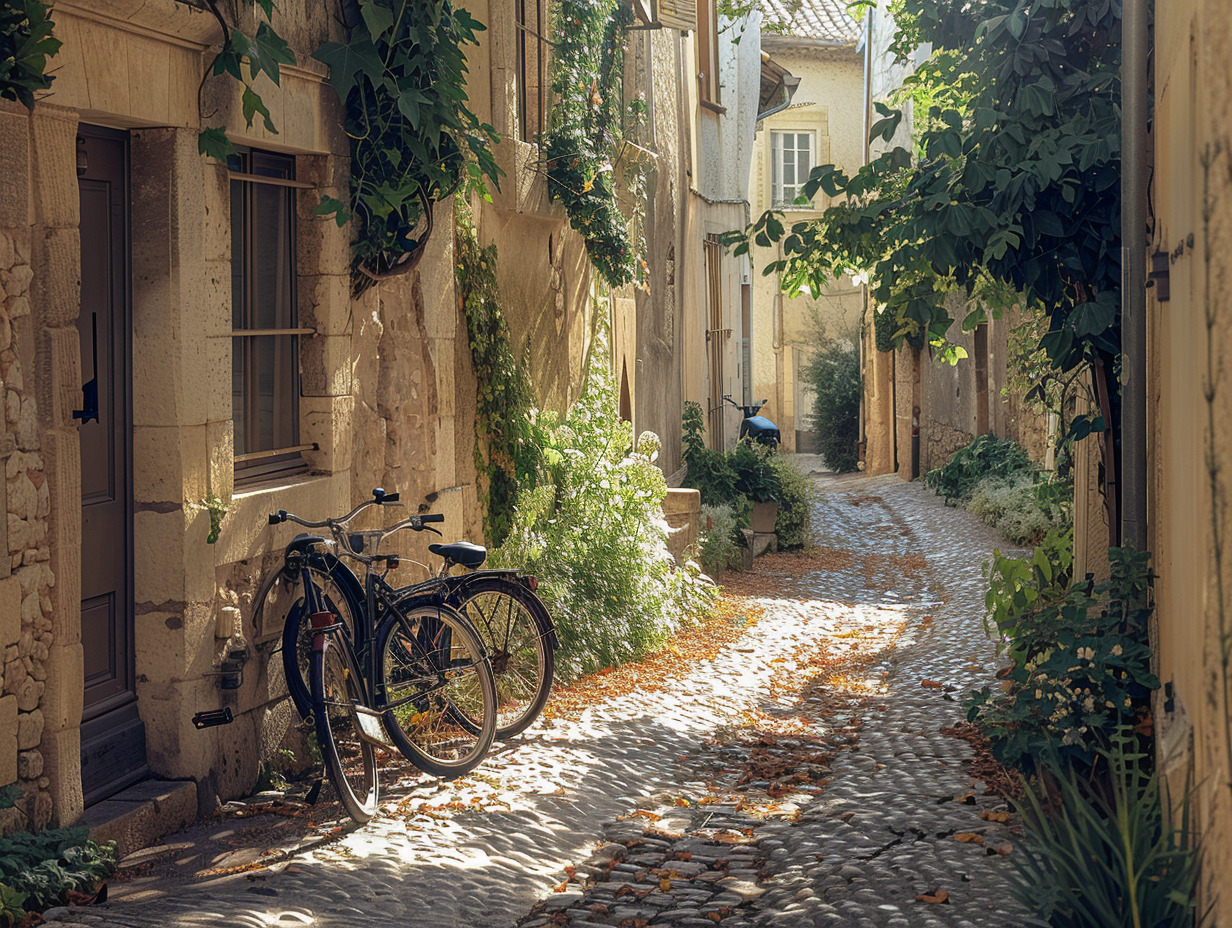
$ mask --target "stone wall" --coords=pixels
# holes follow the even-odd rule
[[[48,686],[58,684],[51,659],[56,642],[53,598],[56,577],[52,567],[51,494],[36,378],[39,356],[40,314],[32,307],[31,294],[40,289],[35,280],[35,265],[46,260],[48,245],[57,238],[50,230],[34,255],[32,219],[42,200],[32,203],[29,190],[30,121],[23,110],[0,103],[0,174],[6,189],[5,205],[0,210],[0,392],[4,405],[4,424],[0,431],[0,458],[5,470],[0,485],[0,540],[4,541],[0,562],[0,645],[3,649],[3,693],[0,697],[0,787],[17,783],[22,792],[14,810],[0,815],[0,829],[45,826],[53,817],[53,801],[41,746],[46,728],[59,729],[54,712],[48,726],[48,701],[59,697],[60,687],[48,693]],[[39,220],[63,218],[38,209]]]

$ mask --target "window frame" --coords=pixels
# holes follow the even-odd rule
[[[539,144],[546,131],[550,89],[549,58],[552,43],[547,38],[550,28],[550,9],[548,0],[514,0],[515,55],[517,139],[530,144]],[[532,95],[526,76],[533,63],[538,90]],[[527,21],[527,15],[533,6],[534,23]]]
[[[697,0],[696,8],[697,18],[697,26],[696,37],[698,97],[701,106],[725,114],[726,109],[721,102],[721,88],[717,71],[719,58],[717,0]]]
[[[770,200],[773,208],[806,210],[814,208],[811,203],[807,205],[795,204],[795,199],[812,169],[816,167],[818,142],[816,129],[782,127],[771,129],[769,141],[770,169]],[[784,165],[782,156],[786,149],[775,143],[788,135],[792,136],[798,141],[799,136],[806,136],[808,140],[808,153],[809,167],[802,176],[799,172],[798,156],[795,164],[797,181],[787,186],[782,179]],[[796,195],[788,199],[782,194],[785,187],[792,187]],[[790,150],[798,154],[802,150],[794,145]]]
[[[297,207],[295,190],[308,185],[297,182],[295,156],[237,146],[237,155],[227,160],[230,173],[232,264],[232,376],[231,381],[235,485],[242,486],[274,478],[308,473],[308,466],[301,453],[314,447],[301,443],[299,414],[301,394],[300,337],[313,331],[298,326]],[[262,266],[257,257],[258,240],[254,232],[257,219],[256,189],[260,184],[287,190],[281,221],[285,223],[285,256],[288,274],[286,302],[286,325],[272,328],[255,324],[256,292]],[[289,379],[274,384],[274,409],[284,407],[290,430],[291,444],[274,443],[270,448],[259,447],[260,372],[254,362],[257,337],[289,341]],[[236,377],[242,378],[243,418],[236,416]],[[236,221],[241,222],[242,254],[235,255]],[[244,362],[238,375],[233,361],[241,351]],[[237,191],[240,201],[240,217],[233,215]]]

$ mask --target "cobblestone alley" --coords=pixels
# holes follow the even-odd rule
[[[999,541],[968,513],[946,508],[925,486],[884,479],[823,480],[815,553],[766,557],[728,588],[744,598],[734,632],[712,659],[687,662],[677,674],[628,670],[610,697],[571,709],[568,694],[527,735],[495,751],[475,774],[446,785],[405,770],[385,770],[382,815],[361,829],[340,828],[344,820],[301,822],[256,803],[251,816],[223,815],[129,858],[105,905],[48,912],[58,927],[139,928],[146,926],[363,926],[502,928],[625,926],[971,926],[989,928],[1019,924],[1002,881],[1013,839],[1006,825],[980,818],[1000,802],[964,771],[969,744],[940,731],[962,720],[962,693],[991,680],[997,661],[982,628],[981,564]]]

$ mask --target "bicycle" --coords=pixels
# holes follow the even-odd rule
[[[398,556],[379,553],[383,539],[402,529],[423,530],[425,522],[442,521],[443,516],[412,516],[388,528],[350,533],[348,523],[369,506],[395,503],[398,496],[376,489],[373,498],[340,518],[312,522],[281,509],[269,517],[271,525],[291,521],[309,528],[327,528],[333,539],[300,534],[285,548],[282,576],[297,576],[304,593],[296,604],[298,625],[293,658],[296,676],[306,673],[308,699],[296,706],[316,731],[326,769],[344,807],[360,823],[375,814],[377,795],[375,747],[395,748],[421,769],[441,777],[457,777],[475,768],[486,755],[495,733],[496,691],[482,642],[465,618],[453,608],[428,596],[409,602],[383,579],[398,563]],[[331,550],[366,566],[363,583]],[[309,640],[306,669],[299,668],[301,630]]]
[[[485,647],[496,685],[498,712],[496,738],[503,740],[514,737],[534,722],[548,700],[554,676],[554,654],[557,642],[554,624],[546,607],[536,593],[538,579],[514,569],[478,569],[486,559],[486,548],[465,542],[429,545],[429,551],[443,558],[442,566],[430,579],[395,591],[398,603],[444,602],[459,611],[471,624]],[[287,687],[302,716],[307,714],[309,697],[306,674],[311,636],[301,601],[289,611],[284,627],[282,646]],[[332,555],[323,554],[310,565],[316,582],[337,604],[347,626],[352,624],[344,615],[357,608],[363,595],[353,574]],[[424,516],[424,521],[443,522],[442,515]],[[449,572],[457,565],[469,572],[455,576]],[[258,600],[262,602],[271,585],[268,581]],[[425,524],[420,530],[441,533]],[[362,544],[362,539],[351,538],[352,545]]]

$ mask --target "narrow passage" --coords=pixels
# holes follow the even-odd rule
[[[963,769],[969,745],[940,731],[960,721],[962,693],[992,680],[997,660],[982,630],[982,563],[999,542],[968,513],[946,508],[926,488],[885,478],[824,481],[816,513],[817,551],[762,558],[753,573],[727,578],[733,597],[701,660],[693,644],[554,695],[550,714],[520,739],[496,751],[474,775],[445,785],[410,770],[385,771],[382,815],[359,831],[339,830],[343,820],[315,822],[310,830],[271,813],[206,822],[134,857],[106,905],[49,912],[57,924],[117,928],[156,926],[399,926],[500,928],[566,925],[795,926],[1006,926],[1018,924],[1001,879],[1014,840],[1004,824],[979,817],[1000,807]]]

